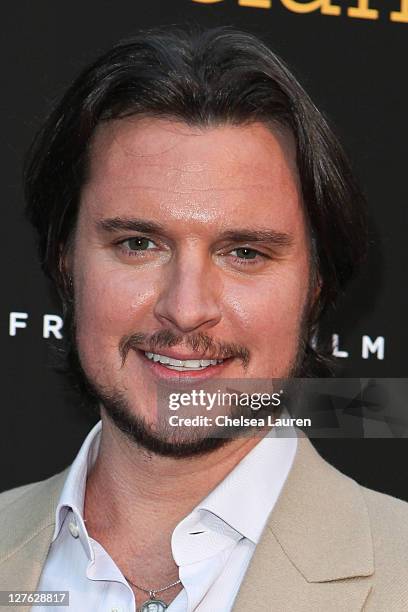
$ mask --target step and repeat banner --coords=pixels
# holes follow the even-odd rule
[[[212,26],[230,25],[256,34],[283,58],[332,125],[350,157],[369,204],[370,220],[370,251],[366,265],[324,327],[331,341],[341,377],[396,379],[407,377],[408,314],[408,223],[407,142],[408,90],[407,69],[408,45],[408,0],[133,0],[70,2],[62,0],[17,0],[2,7],[2,146],[0,171],[2,178],[2,235],[1,350],[3,406],[1,417],[0,490],[47,477],[69,464],[96,417],[82,406],[68,384],[54,369],[64,332],[61,308],[52,297],[37,260],[34,236],[23,214],[22,171],[23,157],[40,124],[81,69],[114,43],[135,33],[138,29],[167,24]],[[370,487],[408,499],[408,487],[402,467],[408,455],[407,431],[401,428],[389,439],[324,439],[314,441],[322,454],[339,468]]]

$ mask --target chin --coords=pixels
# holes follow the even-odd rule
[[[115,427],[125,434],[132,443],[150,453],[165,457],[180,458],[185,458],[205,455],[221,448],[231,442],[232,438],[217,438],[202,434],[199,430],[190,430],[188,436],[177,430],[171,429],[169,425],[163,424],[156,429],[145,421],[141,416],[133,414],[123,402],[118,402],[117,397],[115,402],[109,401],[103,401],[103,412]],[[195,435],[191,435],[195,431]]]

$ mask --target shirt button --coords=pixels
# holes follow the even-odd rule
[[[79,534],[79,529],[76,523],[72,521],[69,524],[69,530],[71,534],[74,538],[78,538]]]

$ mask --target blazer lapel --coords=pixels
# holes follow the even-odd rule
[[[51,542],[55,523],[55,512],[62,487],[68,472],[68,468],[64,471],[54,476],[49,479],[28,487],[26,491],[16,498],[0,512],[0,531],[2,535],[0,550],[0,590],[36,590]],[[29,610],[29,607],[18,608],[24,612]]]
[[[368,514],[359,485],[333,468],[319,456],[307,438],[301,436],[298,441],[298,449],[291,471],[254,554],[236,599],[233,612],[252,610],[284,612],[345,612],[354,612],[362,609],[371,589],[374,570],[373,549]]]

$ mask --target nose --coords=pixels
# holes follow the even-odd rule
[[[221,290],[217,272],[212,262],[203,254],[195,253],[189,252],[177,256],[174,261],[169,264],[163,279],[163,287],[155,306],[154,313],[157,319],[166,326],[170,324],[174,331],[184,333],[206,330],[214,326],[221,320],[220,299]]]

